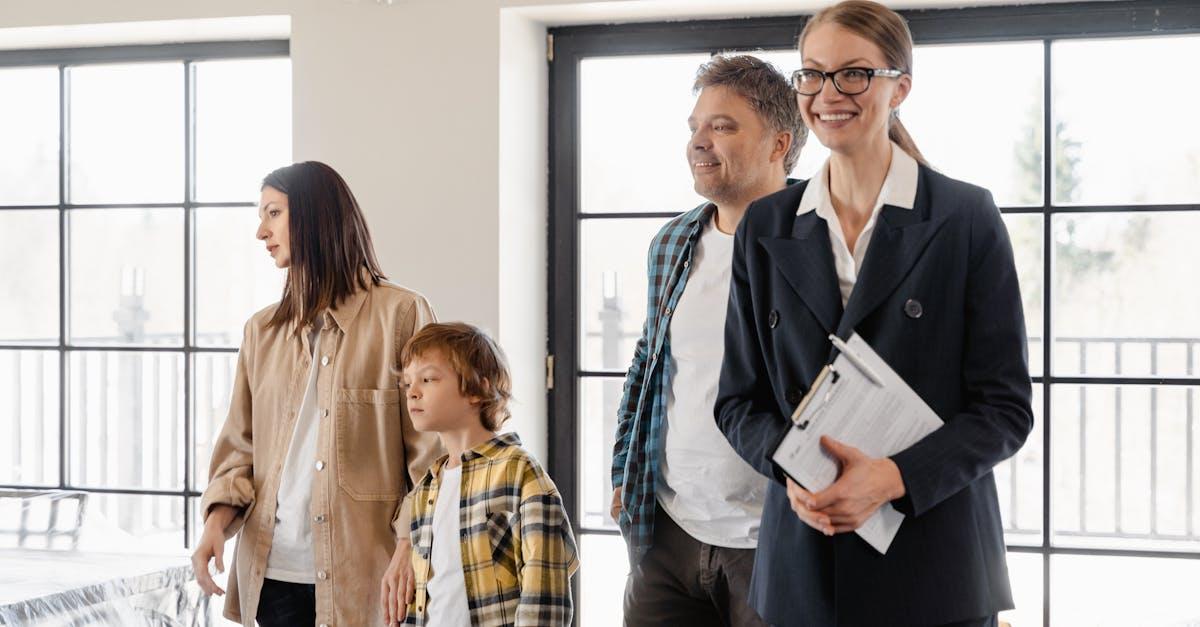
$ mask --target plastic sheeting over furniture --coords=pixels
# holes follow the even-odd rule
[[[169,554],[147,554],[144,539],[125,530],[88,502],[91,495],[67,492],[0,491],[0,625],[79,626],[105,625],[202,626],[211,625],[209,601],[194,582],[189,560],[183,547]]]

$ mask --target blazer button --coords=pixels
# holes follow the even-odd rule
[[[779,315],[777,310],[773,310],[769,313],[768,320],[768,324],[769,328],[774,329],[777,325],[779,321]]]
[[[802,391],[796,388],[789,388],[785,394],[785,401],[794,406],[799,404],[803,399],[803,395]]]
[[[913,319],[919,319],[923,314],[923,306],[917,299],[908,299],[904,305],[904,311],[907,316]]]

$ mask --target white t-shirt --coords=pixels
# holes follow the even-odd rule
[[[268,555],[265,577],[273,580],[311,584],[315,583],[311,516],[312,484],[321,416],[317,404],[317,377],[320,366],[317,356],[319,352],[319,334],[322,324],[322,316],[317,316],[310,337],[312,360],[305,391],[282,472],[277,498],[276,520],[271,549]]]
[[[658,503],[683,530],[697,540],[715,546],[744,549],[757,547],[759,524],[768,481],[738,455],[715,424],[714,407],[724,349],[724,329],[730,285],[733,237],[715,228],[715,215],[702,233],[693,252],[688,279],[669,326],[670,353],[666,373],[668,384],[667,412],[657,491]]]
[[[432,575],[428,583],[427,624],[433,627],[471,627],[471,623],[462,562],[460,532],[460,501],[462,465],[453,468],[443,467],[433,517],[433,537],[430,560]]]

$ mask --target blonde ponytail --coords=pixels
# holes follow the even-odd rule
[[[930,167],[928,163],[903,124],[898,117],[893,116],[890,121],[889,126],[889,139],[895,143],[918,163],[923,166]]]

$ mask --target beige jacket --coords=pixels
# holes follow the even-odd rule
[[[433,459],[445,454],[435,434],[415,432],[398,386],[400,348],[416,330],[435,319],[429,304],[421,294],[387,283],[360,291],[327,313],[320,338],[321,353],[316,385],[320,422],[311,514],[316,583],[317,625],[383,625],[379,599],[380,581],[395,548],[396,538],[409,535],[411,508],[405,495],[423,476]],[[245,326],[228,417],[214,446],[209,482],[200,507],[206,518],[213,505],[228,504],[241,509],[226,531],[227,539],[240,531],[228,584],[224,616],[253,627],[273,535],[278,487],[311,365],[310,329],[298,332],[294,324],[268,329],[266,324],[275,310],[274,305],[255,314]]]

